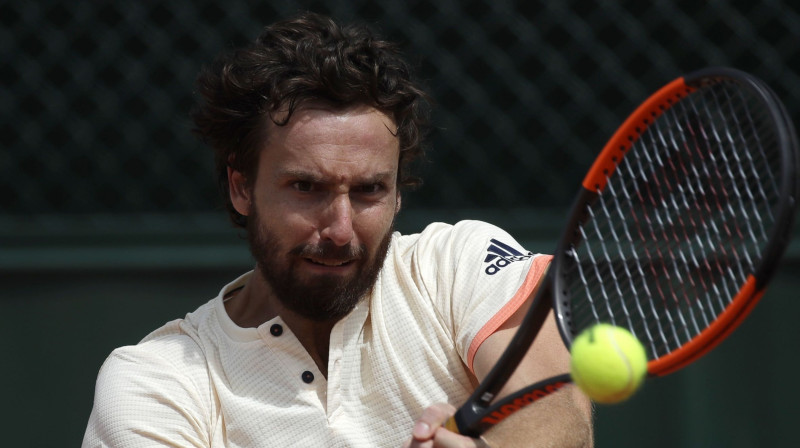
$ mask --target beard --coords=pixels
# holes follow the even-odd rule
[[[287,309],[299,315],[314,321],[337,321],[350,313],[374,284],[385,260],[393,231],[393,221],[371,257],[365,245],[355,246],[350,245],[338,246],[330,242],[324,242],[318,245],[302,244],[287,251],[280,246],[278,235],[264,226],[255,208],[251,206],[247,232],[250,250],[257,264],[257,269],[268,284],[278,301]],[[350,260],[358,265],[355,273],[349,276],[333,275],[318,275],[312,278],[301,278],[293,261],[311,257],[334,260]]]

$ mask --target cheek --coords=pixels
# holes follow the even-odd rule
[[[303,214],[288,210],[279,206],[279,204],[271,203],[273,204],[260,204],[256,205],[258,218],[258,224],[259,230],[263,233],[269,233],[275,238],[280,246],[285,249],[294,247],[299,244],[305,242],[309,234],[313,233],[313,226]]]
[[[373,250],[380,243],[387,233],[392,229],[395,215],[394,208],[394,203],[392,206],[373,213],[363,213],[356,217],[353,222],[355,233],[357,234],[360,241],[366,244]]]
[[[268,223],[276,229],[280,229],[284,232],[295,233],[308,230],[314,226],[314,220],[318,213],[315,208],[314,204],[305,203],[294,198],[287,198],[277,195],[265,195],[261,198],[260,209],[265,217],[264,221]]]
[[[306,241],[315,231],[315,227],[311,221],[301,214],[291,213],[279,213],[274,216],[271,222],[271,229],[280,236],[286,244],[297,244]]]

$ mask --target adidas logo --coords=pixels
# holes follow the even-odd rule
[[[494,275],[504,267],[514,262],[526,260],[534,256],[532,252],[524,254],[514,248],[495,239],[491,239],[490,242],[491,243],[487,250],[487,255],[483,262],[489,264],[484,271],[489,275]]]

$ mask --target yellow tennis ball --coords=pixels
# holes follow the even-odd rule
[[[647,357],[644,347],[628,330],[613,325],[600,323],[582,331],[575,339],[571,348],[571,374],[573,381],[589,398],[598,403],[616,403],[628,399],[641,385],[647,372]]]

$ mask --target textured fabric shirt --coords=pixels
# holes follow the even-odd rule
[[[305,447],[397,447],[410,437],[412,426],[425,407],[437,402],[462,403],[477,384],[471,369],[476,349],[522,304],[543,273],[551,257],[535,255],[522,249],[505,231],[480,221],[463,221],[453,225],[434,223],[417,235],[393,235],[386,261],[371,292],[350,314],[336,324],[331,332],[327,380],[279,316],[255,328],[240,328],[228,317],[222,300],[228,292],[247,283],[250,272],[224,287],[218,296],[185,317],[166,324],[134,346],[117,348],[108,358],[98,374],[94,405],[83,443],[84,447],[142,447],[146,446],[249,447],[300,446]]]

